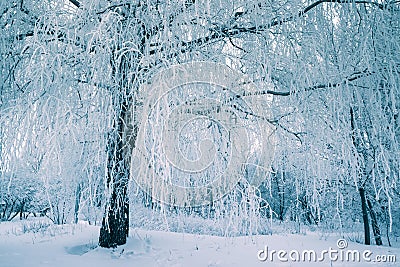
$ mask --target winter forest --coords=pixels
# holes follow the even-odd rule
[[[335,245],[339,237],[351,248],[370,249],[376,254],[400,254],[400,2],[396,0],[130,0],[124,1],[102,0],[14,0],[0,2],[0,238],[0,266],[55,266],[56,260],[36,265],[15,261],[12,252],[36,248],[42,258],[52,246],[68,247],[63,253],[78,251],[79,256],[68,258],[69,266],[81,262],[89,262],[87,266],[101,266],[100,258],[113,266],[206,266],[243,266],[239,260],[252,259],[250,266],[268,265],[256,253],[266,245],[277,250],[290,239],[294,240],[287,249],[318,249]],[[328,266],[347,266],[346,262],[337,263],[331,258]],[[205,264],[189,256],[198,253]],[[375,266],[396,266],[377,262]]]

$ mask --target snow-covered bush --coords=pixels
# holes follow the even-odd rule
[[[39,210],[38,201],[37,201],[40,196],[41,190],[42,189],[40,181],[36,177],[27,175],[27,176],[20,173],[18,174],[8,175],[4,175],[0,180],[0,220],[6,221],[7,220],[11,220],[19,214],[20,219],[26,218],[30,213],[36,214]]]
[[[209,235],[226,236],[253,235],[258,234],[268,234],[271,232],[270,225],[267,218],[262,215],[261,199],[259,195],[258,189],[250,185],[244,180],[235,187],[233,191],[225,196],[221,199],[217,200],[211,205],[187,208],[173,207],[154,200],[134,186],[132,188],[131,205],[131,226],[154,230],[161,230],[177,232],[193,233],[197,233]]]

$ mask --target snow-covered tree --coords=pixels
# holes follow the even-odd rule
[[[34,168],[42,168],[43,161],[53,165],[46,174],[54,173],[60,175],[73,169],[83,165],[86,170],[104,168],[107,200],[99,242],[104,248],[125,244],[129,226],[129,204],[127,192],[130,173],[131,154],[136,145],[141,119],[145,116],[143,104],[152,87],[145,87],[159,71],[176,64],[197,61],[209,61],[227,66],[246,75],[253,85],[253,89],[225,99],[224,106],[244,118],[262,121],[276,128],[276,139],[278,143],[290,137],[293,149],[307,154],[297,170],[305,181],[297,180],[296,185],[313,185],[296,187],[297,206],[304,189],[312,201],[312,212],[319,213],[319,201],[326,200],[319,190],[327,185],[349,184],[360,192],[365,225],[369,224],[365,217],[366,204],[373,203],[372,199],[364,199],[362,192],[383,202],[390,217],[394,197],[398,198],[399,118],[399,7],[396,1],[319,0],[315,1],[240,1],[151,0],[115,1],[49,1],[3,1],[0,7],[1,21],[1,73],[0,112],[1,168],[2,174],[13,170],[16,161],[30,157]],[[254,112],[241,106],[240,101],[272,103],[270,96],[274,96],[273,113],[258,109]],[[72,158],[77,165],[72,166],[66,161]],[[332,165],[341,175],[332,174]],[[278,174],[287,170],[275,168]],[[328,159],[330,164],[319,164]]]

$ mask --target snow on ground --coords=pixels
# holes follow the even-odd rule
[[[83,266],[87,267],[152,266],[171,266],[175,267],[184,266],[194,267],[201,266],[341,266],[400,266],[400,248],[366,246],[349,241],[347,247],[342,251],[357,250],[362,254],[365,250],[371,250],[372,255],[366,252],[370,259],[374,259],[379,255],[395,255],[398,263],[366,262],[361,259],[360,262],[331,261],[327,251],[324,262],[295,262],[290,260],[289,253],[295,258],[298,250],[299,255],[305,251],[315,250],[319,258],[322,251],[331,249],[340,251],[337,246],[337,237],[313,233],[305,235],[286,234],[248,237],[234,237],[226,238],[213,236],[132,229],[127,244],[116,249],[104,249],[97,246],[99,227],[84,224],[56,226],[37,218],[35,220],[8,222],[0,222],[0,267],[35,267],[39,266],[72,267]],[[281,259],[288,259],[287,263],[278,260],[277,251],[273,256],[273,260],[260,261],[257,257],[265,258],[265,253],[258,252],[268,246],[268,255],[274,250],[282,250]]]

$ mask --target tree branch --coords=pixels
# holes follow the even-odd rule
[[[109,6],[103,10],[96,13],[98,15],[102,14],[110,10],[114,9],[118,7],[126,6],[130,7],[131,5],[131,3],[119,3],[121,4],[117,4],[110,6]]]
[[[371,1],[361,0],[357,1],[351,0],[318,0],[297,13],[297,15],[293,15],[283,18],[279,19],[275,19],[268,24],[259,26],[243,27],[234,26],[232,27],[226,27],[222,28],[218,27],[213,29],[209,29],[213,32],[210,35],[194,40],[187,42],[181,42],[181,46],[180,51],[182,53],[189,51],[191,51],[194,46],[199,46],[205,44],[210,41],[225,37],[229,38],[237,35],[241,33],[251,33],[258,34],[264,32],[269,29],[273,27],[278,26],[302,17],[307,13],[316,7],[324,3],[330,3],[349,4],[353,3],[358,4],[369,4],[377,6],[379,9],[383,10],[388,6],[382,4]],[[149,54],[155,54],[158,50],[152,50]],[[172,56],[177,55],[174,52]],[[236,19],[238,17],[235,15]]]
[[[279,119],[270,119],[264,116],[257,114],[256,114],[250,110],[246,110],[235,104],[231,104],[230,107],[240,112],[245,114],[246,116],[250,116],[255,118],[258,119],[266,121],[271,124],[275,126],[296,137],[296,138],[302,145],[303,141],[301,135],[305,133],[301,132],[295,132],[282,125],[279,121]]]
[[[339,86],[345,83],[354,81],[361,78],[370,76],[374,74],[374,72],[369,72],[367,68],[363,71],[355,72],[347,77],[342,81],[341,82],[322,84],[318,84],[305,88],[304,91],[311,91],[319,89],[332,88],[338,87]],[[294,92],[290,91],[282,91],[264,90],[260,90],[262,91],[250,92],[244,92],[241,94],[236,95],[236,98],[238,98],[250,96],[267,95],[268,94],[278,96],[288,96],[292,94]]]
[[[79,8],[81,4],[80,3],[79,1],[75,0],[69,0],[70,4],[71,3],[78,8]]]
[[[361,0],[357,1],[351,0],[318,0],[297,13],[297,15],[293,15],[283,18],[274,20],[268,24],[259,26],[245,27],[235,27],[230,29],[232,35],[245,32],[258,33],[262,32],[275,26],[281,25],[285,23],[289,22],[302,17],[307,13],[316,7],[324,3],[331,3],[350,4],[354,3],[355,4],[369,4],[377,6],[379,9],[383,10],[387,7],[385,5],[371,1],[367,1]]]
[[[20,34],[16,36],[16,40],[20,41],[21,40],[26,39],[24,38],[32,36],[34,35],[34,31],[28,31],[28,32],[21,34]]]

